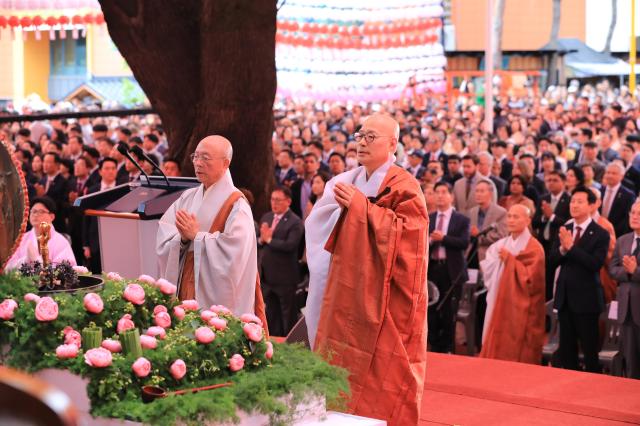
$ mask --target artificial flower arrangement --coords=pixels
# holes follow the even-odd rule
[[[260,319],[251,313],[236,317],[225,306],[215,305],[202,311],[194,300],[178,301],[175,297],[176,287],[167,281],[143,275],[134,281],[127,281],[114,272],[104,276],[105,286],[101,292],[39,296],[32,280],[15,274],[0,275],[0,339],[2,363],[11,367],[34,372],[46,368],[65,369],[89,379],[87,392],[92,404],[91,412],[94,416],[119,418],[155,424],[173,424],[178,421],[189,424],[200,424],[204,421],[234,421],[238,409],[269,414],[274,422],[285,422],[297,403],[313,394],[326,397],[328,405],[340,406],[348,389],[347,372],[329,365],[316,355],[299,345],[275,344],[265,339]],[[142,402],[142,389],[146,385],[175,390],[223,383],[233,385],[212,391],[162,398],[149,405]]]

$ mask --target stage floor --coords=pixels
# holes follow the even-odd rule
[[[640,424],[640,381],[540,366],[455,355],[428,354],[427,375],[420,425],[558,425],[617,425]]]

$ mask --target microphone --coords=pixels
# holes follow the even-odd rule
[[[481,231],[477,234],[475,238],[486,235],[488,233],[493,230],[497,229],[497,225],[494,223],[493,222],[490,226],[485,229]]]
[[[121,141],[117,143],[117,151],[131,161],[138,170],[147,178],[147,182],[148,186],[151,186],[149,178],[145,171],[142,168],[138,162],[130,155],[128,146],[125,142]]]
[[[138,158],[143,158],[152,165],[152,167],[156,170],[163,176],[167,186],[170,186],[170,182],[165,174],[161,169],[138,145],[134,145],[128,150],[138,156]]]

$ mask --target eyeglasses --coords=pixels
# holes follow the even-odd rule
[[[50,212],[46,210],[36,209],[32,209],[31,212],[32,215],[41,215],[50,214]]]
[[[360,142],[364,137],[366,143],[369,144],[373,143],[376,139],[393,137],[391,136],[377,135],[373,133],[362,133],[358,132],[353,134],[353,137],[356,142]]]
[[[192,153],[189,157],[191,161],[195,163],[195,162],[200,161],[206,163],[214,159],[225,159],[225,157],[211,157],[205,154]]]

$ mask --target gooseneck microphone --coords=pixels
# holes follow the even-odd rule
[[[167,185],[168,186],[170,186],[170,182],[165,174],[161,169],[138,145],[134,145],[128,150],[131,152],[135,154],[139,158],[143,158],[152,165],[152,167],[160,173],[164,178]]]
[[[138,162],[133,158],[129,152],[129,147],[125,142],[121,141],[117,144],[117,151],[131,161],[138,170],[146,177],[148,186],[151,186],[151,184],[148,176]]]

